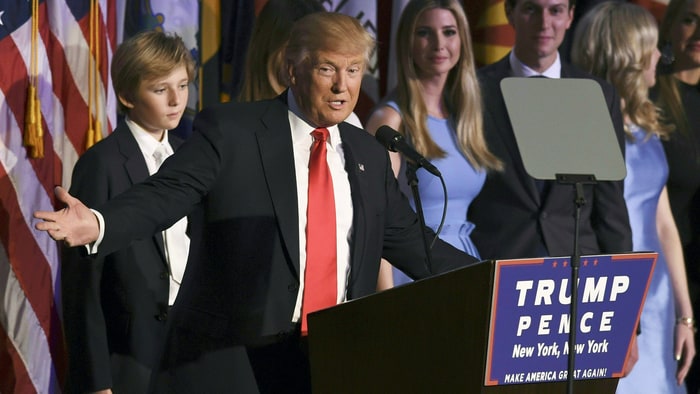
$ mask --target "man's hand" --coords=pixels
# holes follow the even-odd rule
[[[35,228],[41,231],[47,231],[51,238],[57,241],[62,241],[70,247],[90,244],[96,241],[99,235],[99,224],[97,218],[94,213],[79,200],[73,197],[63,187],[55,187],[55,194],[58,200],[66,204],[66,207],[55,212],[47,211],[38,211],[34,212],[34,217],[43,221],[36,223]]]

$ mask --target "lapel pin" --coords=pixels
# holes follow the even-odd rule
[[[360,163],[359,162],[358,167],[359,171],[364,172],[365,170],[364,164]]]

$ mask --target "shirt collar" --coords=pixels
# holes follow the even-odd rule
[[[289,89],[287,93],[287,100],[289,111],[289,120],[294,142],[295,141],[313,141],[313,137],[311,137],[311,133],[316,127],[307,121],[306,118],[301,111],[295,99],[293,92]],[[332,149],[335,149],[341,142],[339,130],[337,125],[325,127],[329,130],[330,140],[329,142]]]
[[[561,60],[558,52],[554,63],[547,69],[544,72],[540,73],[534,70],[523,63],[517,58],[514,51],[510,51],[509,60],[513,76],[520,77],[543,76],[549,78],[557,79],[561,78]]]
[[[172,148],[168,141],[168,130],[165,130],[162,141],[158,141],[154,138],[139,125],[133,121],[126,117],[125,122],[135,139],[140,149],[145,156],[151,156],[160,145],[165,145],[168,153],[172,153]]]

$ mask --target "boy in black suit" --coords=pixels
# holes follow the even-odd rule
[[[189,238],[186,233],[187,219],[183,218],[165,231],[156,233],[105,256],[93,259],[84,257],[79,249],[65,249],[62,261],[62,281],[63,309],[69,364],[66,392],[86,392],[143,393],[147,391],[151,372],[160,359],[169,307],[174,303],[184,271],[189,247]],[[110,135],[85,152],[75,165],[70,192],[87,204],[94,206],[105,202],[156,172],[162,160],[183,142],[167,132],[177,126],[185,110],[188,96],[188,83],[194,76],[194,62],[180,37],[152,31],[134,36],[120,45],[112,60],[112,79],[119,101],[119,109],[126,117]]]

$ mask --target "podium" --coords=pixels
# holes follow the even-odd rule
[[[499,261],[486,261],[481,263],[348,302],[309,315],[309,357],[311,362],[312,384],[314,393],[545,393],[564,393],[567,386],[566,378],[556,381],[519,384],[486,385],[486,375],[497,324],[495,318],[500,269]],[[652,260],[649,270],[640,274],[646,277],[641,286],[641,294],[631,296],[637,300],[632,303],[634,321],[627,321],[621,335],[627,341],[623,346],[627,350],[637,323],[656,255],[648,254]],[[577,392],[602,394],[615,392],[618,378],[576,380],[574,388]],[[518,260],[524,264],[535,262],[549,263],[551,259]],[[566,371],[566,356],[561,356],[561,369]],[[517,311],[499,310],[505,317]]]

